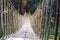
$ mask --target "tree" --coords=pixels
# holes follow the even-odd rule
[[[22,15],[24,15],[25,11],[28,13],[31,12],[29,13],[33,14],[37,8],[38,4],[39,4],[40,0],[17,0],[19,1],[15,0],[11,0],[11,1],[16,9],[18,10],[18,7],[20,11],[18,12]]]

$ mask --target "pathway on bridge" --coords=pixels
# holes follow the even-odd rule
[[[29,17],[26,17],[23,25],[21,29],[18,30],[20,31],[18,31],[14,34],[12,35],[8,38],[5,40],[41,40],[39,38],[34,32],[30,23],[30,21]]]

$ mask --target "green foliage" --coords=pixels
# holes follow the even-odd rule
[[[3,32],[2,31],[2,27],[0,25],[0,39],[2,36]]]
[[[50,33],[48,34],[53,35],[54,35],[54,31],[55,33],[54,29],[51,28]]]
[[[51,28],[49,35],[50,33],[50,35],[54,35],[55,32],[54,29]],[[59,30],[60,26],[59,24],[58,31],[58,35],[60,35],[60,28]]]
[[[58,35],[60,35],[60,23],[59,21],[58,31]]]
[[[34,13],[37,8],[38,4],[39,4],[39,0],[31,0],[33,1],[28,1],[27,3],[27,7],[31,13]]]
[[[54,35],[49,35],[49,38],[52,39],[54,38]]]
[[[55,18],[53,16],[51,19],[51,28],[54,28],[55,22]]]

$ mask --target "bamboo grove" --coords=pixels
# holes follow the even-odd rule
[[[39,7],[38,10],[39,10],[38,13],[36,13],[34,12],[34,14],[30,15],[30,20],[32,20],[33,19],[33,21],[31,21],[31,24],[36,34],[40,37],[41,40],[60,40],[60,5],[59,5],[60,0],[40,0],[39,6],[38,6]],[[2,38],[6,36],[6,37],[9,37],[7,35],[9,35],[16,32],[18,30],[19,26],[18,26],[18,14],[22,7],[20,8],[20,7],[17,7],[17,9],[15,7],[11,1],[11,0],[0,0],[0,38]],[[17,1],[18,4],[18,1],[16,0],[15,1]],[[34,5],[34,6],[37,6],[37,5]],[[33,6],[32,8],[34,8]],[[24,11],[24,9],[22,9]],[[32,22],[34,22],[33,24]],[[26,5],[28,5],[26,4]],[[31,9],[31,10],[33,10]],[[39,11],[41,11],[39,12]],[[22,1],[22,0],[21,1]],[[20,4],[19,5],[20,5]],[[24,5],[23,5],[24,6]],[[18,10],[17,9],[18,9]],[[28,9],[27,9],[28,10]],[[26,11],[26,10],[25,10]],[[30,11],[29,11],[30,12]],[[30,13],[31,14],[31,13]],[[23,15],[22,15],[23,16]],[[33,25],[34,24],[34,25]]]
[[[18,28],[17,29],[18,25],[18,20],[17,22],[18,18],[18,11],[16,10],[15,9],[13,5],[10,1],[11,0],[0,0],[0,29],[1,33],[0,34],[0,38],[8,35],[12,33],[16,32],[16,31]],[[16,13],[17,13],[17,14],[16,15]],[[17,27],[16,28],[16,26],[17,26]]]
[[[44,0],[46,1],[43,0],[42,4],[40,5],[42,6],[40,6],[43,11],[41,12],[43,12],[42,15],[42,21],[41,30],[42,28],[41,32],[42,36],[41,34],[42,37],[42,40],[60,40],[60,29],[59,31],[60,25],[59,27],[60,23],[60,11],[59,7],[60,9],[59,4],[59,0]],[[48,1],[48,2],[47,3],[47,1]]]

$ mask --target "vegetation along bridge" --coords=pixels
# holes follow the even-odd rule
[[[60,0],[0,0],[0,40],[60,40],[60,4],[59,6]]]

